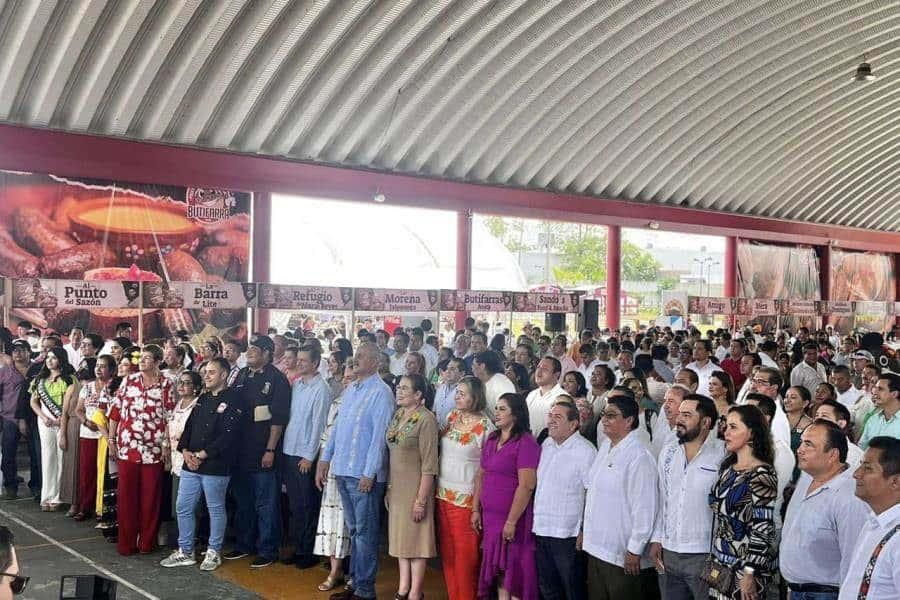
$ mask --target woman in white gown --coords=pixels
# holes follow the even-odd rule
[[[342,503],[334,475],[330,471],[324,488],[314,549],[314,554],[328,557],[330,561],[330,573],[326,580],[317,586],[320,592],[330,591],[344,582],[343,562],[350,552],[350,536],[344,521]],[[324,448],[333,430],[336,418],[342,403],[342,394],[332,401],[326,423],[326,427],[323,433],[320,448]],[[348,358],[345,364],[343,383],[343,390],[356,380],[354,359]],[[347,584],[352,584],[348,579]]]

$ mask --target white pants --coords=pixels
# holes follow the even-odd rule
[[[60,485],[63,465],[62,452],[59,447],[59,434],[60,430],[59,426],[51,427],[45,426],[42,421],[38,418],[38,426],[41,445],[41,462],[42,472],[41,495],[41,504],[58,504],[60,500]]]

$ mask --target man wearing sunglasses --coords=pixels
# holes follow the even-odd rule
[[[0,526],[0,600],[12,599],[14,595],[19,595],[24,591],[29,579],[20,575],[20,569],[13,544],[15,540],[12,533],[6,526]]]

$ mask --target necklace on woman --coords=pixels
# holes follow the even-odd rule
[[[802,412],[799,417],[797,419],[795,423],[791,424],[790,421],[790,416],[789,419],[789,423],[791,430],[796,430],[806,415],[805,416]]]

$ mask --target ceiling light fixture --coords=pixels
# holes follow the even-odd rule
[[[380,191],[380,189],[376,189],[376,191],[374,195],[373,196],[373,201],[377,203],[384,203],[386,199],[385,194]]]
[[[869,82],[875,80],[877,76],[873,74],[871,66],[867,61],[867,55],[863,55],[863,61],[857,68],[853,80],[859,82]]]

